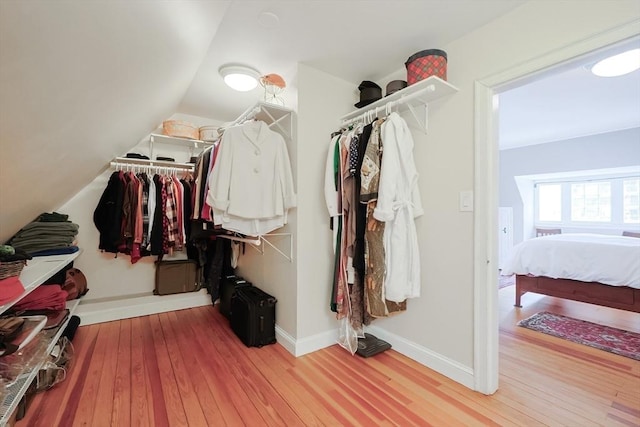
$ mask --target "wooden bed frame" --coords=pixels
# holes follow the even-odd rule
[[[556,279],[540,276],[516,275],[516,284],[515,307],[521,307],[521,296],[527,292],[531,292],[561,298],[578,301],[640,313],[640,290],[625,286],[612,286],[603,284],[596,282],[584,282],[566,279]]]

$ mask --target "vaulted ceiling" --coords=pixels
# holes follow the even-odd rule
[[[320,1],[168,1],[134,0],[94,1],[0,0],[0,206],[0,242],[5,240],[40,213],[56,209],[105,170],[112,158],[125,153],[175,112],[227,121],[234,118],[261,97],[260,89],[241,94],[225,87],[217,71],[222,63],[245,63],[263,73],[279,73],[288,82],[284,96],[288,106],[295,107],[297,98],[296,65],[302,62],[353,83],[355,97],[360,80],[378,80],[402,68],[408,56],[423,49],[441,47],[521,5],[527,0]],[[450,58],[450,66],[455,66],[455,58]]]

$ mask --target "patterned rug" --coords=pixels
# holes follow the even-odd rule
[[[517,325],[533,330],[610,352],[640,361],[640,334],[572,318],[547,312],[541,312],[521,321]]]

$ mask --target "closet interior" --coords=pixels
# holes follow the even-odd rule
[[[135,265],[145,255],[155,260],[175,254],[198,258],[198,252],[187,255],[193,216],[201,228],[197,231],[215,239],[234,242],[262,254],[269,250],[289,263],[294,262],[293,235],[285,226],[286,217],[274,223],[267,224],[268,232],[260,232],[266,228],[252,229],[258,232],[242,234],[242,224],[234,231],[223,228],[225,224],[214,224],[215,208],[206,203],[206,186],[216,183],[209,179],[213,168],[204,169],[205,156],[209,162],[216,155],[224,155],[220,149],[226,135],[251,128],[258,131],[254,136],[276,138],[278,151],[273,157],[288,163],[285,141],[290,141],[293,134],[293,110],[259,101],[235,120],[220,130],[221,138],[215,141],[206,141],[175,137],[153,133],[149,137],[143,154],[115,157],[109,164],[107,188],[113,180],[123,185],[115,196],[120,199],[118,209],[128,212],[126,220],[119,218],[102,229],[97,227],[100,235],[99,248],[84,248],[74,253],[54,256],[33,256],[18,276],[25,291],[7,301],[1,301],[0,313],[4,313],[51,277],[68,266],[82,254],[94,258],[100,253],[115,256],[109,262],[122,263],[123,258]],[[191,296],[171,295],[161,296],[148,293],[121,298],[98,298],[93,301],[77,299],[67,302],[66,307],[69,311],[68,319],[56,329],[41,332],[37,355],[32,353],[27,361],[22,354],[18,366],[10,369],[12,375],[2,383],[0,425],[6,425],[19,404],[24,404],[24,397],[62,334],[72,314],[80,315],[84,324],[113,320],[200,305],[211,304],[215,296],[204,295],[202,290]],[[155,179],[157,188],[170,188],[175,192],[176,232],[167,248],[160,239],[159,245],[152,245],[154,235],[153,216],[149,216],[149,185]],[[112,213],[112,199],[107,199],[104,211],[94,211],[94,220],[105,221]],[[290,169],[288,173],[290,207],[295,207],[295,197]],[[17,360],[10,355],[0,361],[8,365]],[[127,199],[124,191],[145,197]],[[244,192],[226,201],[232,205]],[[235,182],[229,174],[227,186]],[[131,265],[132,269],[150,267],[146,266]],[[164,230],[162,222],[156,222],[160,229]],[[172,147],[171,151],[164,150],[165,145]],[[162,210],[161,217],[166,218],[166,212]],[[195,206],[196,194],[200,196]],[[256,172],[252,169],[241,173]],[[196,186],[198,172],[200,180]],[[145,147],[144,143],[135,148]],[[256,151],[265,147],[255,147]],[[116,240],[110,240],[115,234]]]

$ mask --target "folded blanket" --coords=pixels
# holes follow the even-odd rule
[[[4,304],[12,300],[17,297],[24,292],[24,287],[20,280],[18,275],[4,279],[0,280],[0,304]]]
[[[33,256],[49,256],[54,255],[69,254],[77,252],[79,250],[78,246],[67,246],[61,247],[48,249],[37,251],[32,253]]]
[[[63,290],[60,285],[42,285],[44,286],[39,286],[13,306],[15,310],[64,310],[66,307],[67,292]]]
[[[14,239],[20,236],[31,235],[38,233],[70,233],[68,234],[78,233],[79,225],[71,222],[33,222],[26,225],[19,231],[15,234]]]
[[[34,221],[43,222],[67,222],[69,216],[66,214],[62,214],[55,212],[51,213],[43,213]]]

